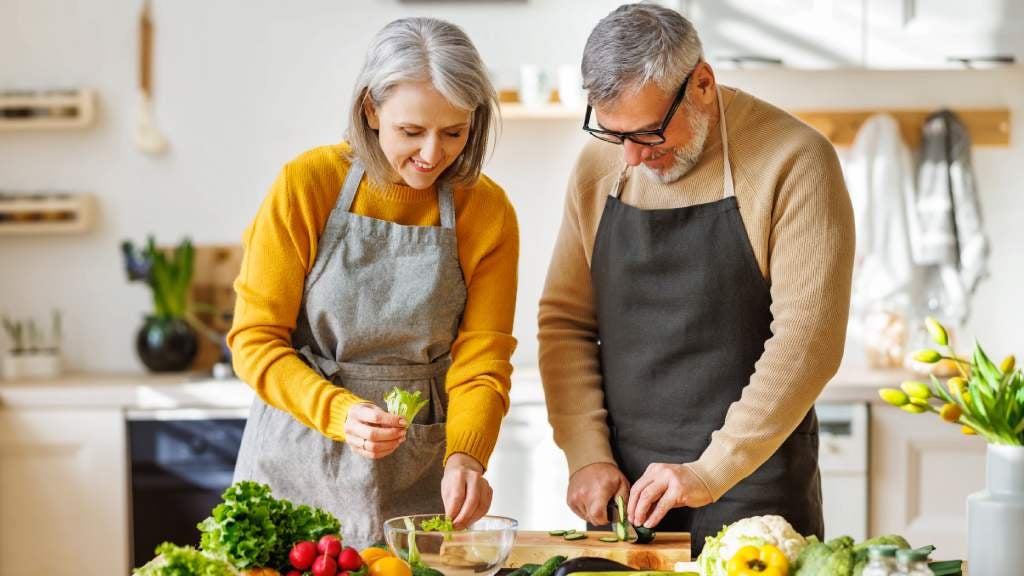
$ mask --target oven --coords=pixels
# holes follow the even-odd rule
[[[249,409],[175,409],[171,410],[140,410],[127,412],[127,432],[130,478],[130,525],[132,566],[141,565],[153,557],[155,547],[163,541],[199,546],[199,533],[196,525],[210,515],[212,508],[220,502],[222,493],[231,484],[234,467]]]

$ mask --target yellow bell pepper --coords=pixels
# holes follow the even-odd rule
[[[750,546],[745,546],[738,550],[728,562],[726,567],[728,576],[789,576],[789,565],[788,560],[784,553],[773,545],[767,544],[760,547]]]

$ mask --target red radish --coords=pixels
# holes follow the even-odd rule
[[[336,558],[340,554],[342,547],[340,538],[335,535],[326,535],[321,537],[317,545],[317,551],[321,554],[326,554]]]
[[[363,561],[358,551],[352,547],[345,547],[340,553],[338,560],[338,565],[341,570],[346,571],[355,571],[362,567]]]
[[[315,559],[312,565],[312,570],[313,576],[335,576],[337,571],[337,565],[335,561],[331,556],[324,554]]]
[[[311,541],[300,541],[293,546],[289,554],[289,560],[293,568],[301,571],[309,569],[312,564],[317,554],[316,544]]]

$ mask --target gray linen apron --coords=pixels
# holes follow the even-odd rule
[[[324,378],[383,408],[383,396],[396,386],[430,399],[408,428],[406,441],[392,454],[380,460],[369,460],[256,397],[246,426],[233,479],[268,483],[276,497],[327,509],[341,520],[344,544],[361,548],[384,540],[382,522],[392,517],[410,514],[444,514],[440,490],[443,468],[447,396],[444,386],[451,350],[465,305],[466,288],[458,258],[453,194],[450,186],[441,186],[438,195],[441,227],[407,226],[354,214],[349,211],[365,169],[354,161],[322,234],[314,267],[306,279],[302,305],[291,341],[304,360]]]
[[[724,162],[724,198],[714,202],[672,209],[642,210],[619,201],[622,175],[607,200],[596,237],[591,266],[598,326],[603,385],[614,457],[631,484],[637,481],[652,462],[683,463],[696,461],[710,442],[712,433],[722,427],[730,405],[739,399],[771,334],[770,287],[758,268],[736,201],[729,159],[724,107],[719,91],[720,123]],[[684,507],[672,509],[657,526],[659,530],[692,532],[692,555],[701,553],[705,537],[714,535],[725,525],[751,515],[782,514],[800,534],[823,536],[816,416],[813,407],[780,448],[762,465],[712,504],[696,509]]]

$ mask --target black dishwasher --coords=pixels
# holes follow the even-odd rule
[[[205,519],[220,501],[222,492],[230,485],[245,423],[244,413],[185,410],[130,413],[128,419],[128,435],[131,477],[132,565],[139,566],[153,557],[155,546],[169,540],[175,544],[199,546],[199,535],[196,524]]]

